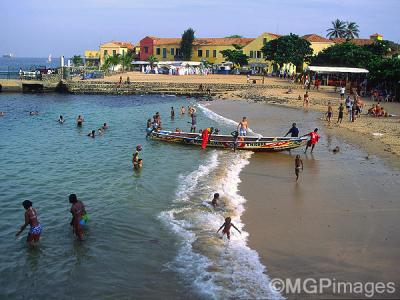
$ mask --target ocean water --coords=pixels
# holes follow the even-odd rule
[[[112,96],[102,95],[88,96],[48,94],[44,95],[0,94],[0,110],[7,114],[0,118],[0,237],[2,248],[0,259],[0,298],[13,299],[85,299],[89,297],[95,299],[174,298],[178,299],[273,298],[280,299],[280,295],[270,290],[267,273],[256,252],[247,246],[248,233],[232,232],[231,241],[220,239],[216,232],[228,215],[239,229],[244,228],[241,220],[245,199],[238,194],[239,174],[248,161],[252,153],[206,150],[148,140],[144,137],[146,120],[157,111],[161,112],[164,128],[190,130],[189,117],[178,115],[178,107],[191,104],[197,106],[198,128],[212,126],[220,128],[222,132],[231,132],[235,126],[233,122],[212,113],[193,99],[157,96]],[[23,223],[24,208],[20,205],[25,198],[32,201],[44,228],[39,248],[29,249],[25,242],[26,232],[17,238],[14,234]],[[90,217],[84,242],[77,242],[71,232],[68,197],[69,193],[76,193],[86,206]],[[143,169],[139,172],[132,170],[131,158],[137,143],[142,145]],[[85,136],[88,132],[101,126],[106,121],[110,126],[105,134],[94,139]],[[215,192],[221,193],[221,207],[213,210],[208,203]],[[80,114],[85,117],[83,129],[75,127],[75,118]],[[176,114],[174,121],[169,118],[170,106],[175,106]],[[67,121],[62,125],[55,122],[61,113]],[[39,110],[39,116],[29,116],[30,110]]]

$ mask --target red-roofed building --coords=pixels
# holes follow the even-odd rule
[[[320,36],[316,34],[308,34],[301,37],[311,43],[311,47],[313,50],[313,54],[315,55],[322,51],[323,50],[335,44],[334,43],[334,42],[324,37]]]

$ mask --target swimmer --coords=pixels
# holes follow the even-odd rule
[[[37,115],[40,113],[37,111],[30,111],[30,113],[28,114],[32,115],[30,116]]]
[[[97,135],[101,135],[105,132],[101,129],[103,128],[98,128],[98,132]]]
[[[0,111],[0,117],[1,117],[5,115],[5,112]]]
[[[103,123],[102,129],[104,130],[109,128],[110,127],[106,124],[108,123]]]
[[[171,107],[171,112],[170,113],[171,119],[174,119],[175,115],[174,107]]]
[[[91,130],[93,131],[89,132],[87,136],[90,137],[94,138],[96,134],[95,135],[95,130]]]
[[[295,169],[296,181],[298,181],[300,170],[300,169],[302,170],[304,169],[303,165],[303,161],[301,160],[300,155],[296,155],[295,162]]]
[[[58,121],[61,125],[62,124],[66,121],[65,120],[62,115],[60,115]]]
[[[32,202],[28,200],[24,200],[26,201],[23,201],[22,205],[25,209],[25,223],[21,226],[19,231],[16,234],[16,236],[19,236],[24,230],[27,226],[27,225],[31,225],[30,226],[29,232],[27,237],[27,241],[30,246],[34,246],[34,242],[39,242],[41,233],[42,231],[42,227],[39,222],[38,219],[36,211],[32,206]]]
[[[72,219],[69,225],[73,227],[73,232],[77,237],[81,242],[83,239],[84,231],[83,233],[83,228],[81,222],[82,218],[86,215],[86,212],[84,204],[80,201],[77,198],[76,194],[70,194],[69,197],[69,201],[72,205],[70,211],[72,215]]]
[[[232,227],[236,229],[240,234],[242,232],[232,223],[231,222],[231,217],[226,217],[225,220],[224,224],[218,229],[217,234],[223,227],[221,239],[225,233],[226,234],[228,239],[229,241],[230,239],[230,228]]]
[[[213,198],[211,202],[211,204],[215,209],[218,205],[219,206],[217,201],[219,198],[219,193],[215,193]]]
[[[84,119],[81,115],[78,115],[76,122],[77,122],[77,126],[80,127],[83,125]]]
[[[141,145],[137,145],[136,147],[136,151],[133,155],[132,160],[133,166],[135,170],[138,170],[142,168],[143,163],[142,159],[139,158],[139,155],[142,149],[142,147]]]

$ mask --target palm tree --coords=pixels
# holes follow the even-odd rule
[[[132,52],[127,52],[127,53],[121,56],[120,58],[120,62],[122,66],[123,70],[129,70],[131,66],[131,64],[134,58]]]
[[[358,39],[359,35],[359,26],[354,22],[347,22],[347,26],[345,30],[345,36],[347,40],[350,40],[355,38],[356,36]]]
[[[104,70],[108,70],[111,66],[112,70],[113,71],[114,71],[114,67],[120,64],[121,59],[119,54],[118,54],[111,56],[107,56],[104,63],[102,67]]]
[[[150,63],[151,68],[153,68],[154,63],[158,62],[158,60],[156,56],[152,55],[150,55],[147,59],[148,63],[149,61]]]
[[[346,22],[336,19],[336,20],[331,22],[332,24],[332,28],[330,28],[326,31],[328,32],[326,36],[329,38],[341,38],[345,37],[346,31]]]

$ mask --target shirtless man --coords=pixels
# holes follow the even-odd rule
[[[245,136],[247,135],[248,127],[248,122],[246,117],[243,117],[242,121],[238,124],[237,131],[239,132],[239,136]]]
[[[83,125],[84,119],[81,115],[79,115],[76,121],[77,122],[77,126],[80,127]]]

